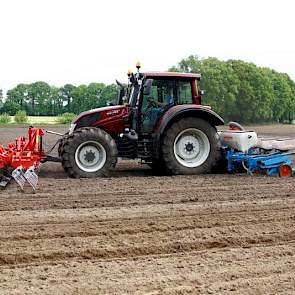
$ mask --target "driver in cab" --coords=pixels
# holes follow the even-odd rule
[[[144,129],[149,129],[146,131],[152,131],[153,128],[156,123],[163,113],[172,106],[174,105],[174,101],[173,88],[165,88],[163,92],[163,98],[162,102],[156,100],[152,97],[148,97],[147,100],[148,104],[144,115],[144,124],[146,128]]]

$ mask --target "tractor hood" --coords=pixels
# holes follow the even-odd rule
[[[96,114],[106,112],[120,112],[120,109],[124,108],[124,106],[120,105],[116,106],[109,106],[98,108],[92,109],[81,113],[74,119],[72,123],[77,124],[75,123],[79,122],[82,118],[87,117],[92,114]]]
[[[128,106],[122,105],[117,105],[115,106],[109,106],[98,108],[83,112],[76,117],[72,122],[70,130],[70,133],[76,129],[84,127],[95,127],[102,128],[107,132],[112,124],[115,132],[117,125],[122,125],[123,117],[128,116],[129,111],[128,110]]]

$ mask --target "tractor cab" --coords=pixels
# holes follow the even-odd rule
[[[127,101],[131,109],[131,128],[141,134],[145,134],[152,133],[157,126],[157,124],[161,117],[171,108],[178,105],[201,105],[201,93],[198,89],[197,81],[200,81],[200,74],[166,72],[147,72],[143,74],[139,72],[140,66],[137,65],[138,72],[135,74],[128,72],[129,82],[128,86],[125,92],[128,95],[125,100]]]

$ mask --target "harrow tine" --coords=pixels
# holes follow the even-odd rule
[[[33,189],[35,191],[36,191],[38,183],[38,176],[35,171],[34,167],[33,166],[28,169],[27,170],[24,174],[25,179],[26,179]]]
[[[21,188],[23,191],[25,183],[26,182],[26,178],[25,178],[22,166],[21,166],[17,168],[12,172],[12,176]]]

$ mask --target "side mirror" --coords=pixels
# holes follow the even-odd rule
[[[148,79],[145,81],[143,93],[145,95],[150,95],[151,91],[151,88],[153,83],[153,79]]]

